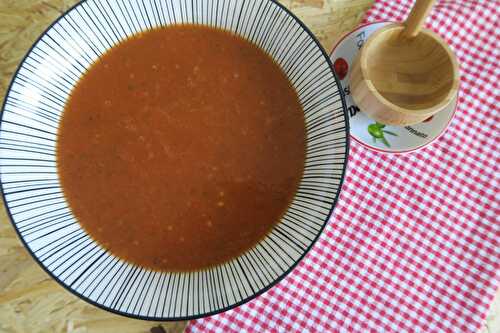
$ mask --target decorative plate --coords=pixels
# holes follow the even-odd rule
[[[408,126],[396,126],[380,124],[370,118],[360,110],[354,102],[350,94],[349,81],[349,69],[359,50],[372,33],[391,22],[378,22],[362,25],[343,37],[334,48],[330,57],[337,75],[341,82],[345,96],[350,120],[350,136],[367,148],[377,151],[387,153],[405,153],[415,151],[428,145],[437,139],[444,133],[455,113],[457,98],[444,110],[419,124]]]

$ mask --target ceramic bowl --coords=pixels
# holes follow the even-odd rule
[[[126,1],[86,0],[71,8],[48,28],[30,49],[14,76],[3,106],[0,128],[0,181],[5,204],[13,225],[27,249],[44,270],[69,291],[86,301],[111,312],[140,319],[157,320],[186,320],[222,312],[246,302],[267,290],[290,272],[312,247],[328,220],[337,200],[344,176],[348,152],[348,123],[345,104],[340,86],[333,72],[329,58],[312,34],[297,18],[279,3],[269,0],[130,0]],[[89,67],[106,51],[121,41],[139,32],[158,27],[183,23],[201,24],[228,30],[254,43],[267,52],[285,72],[298,94],[305,113],[307,133],[307,157],[300,187],[287,211],[271,232],[254,247],[233,260],[209,269],[187,273],[158,272],[126,262],[105,250],[82,229],[66,201],[58,176],[56,147],[61,116],[72,89]]]

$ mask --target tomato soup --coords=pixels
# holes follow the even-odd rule
[[[67,103],[60,125],[57,152],[59,174],[65,196],[73,213],[90,236],[113,254],[133,264],[160,271],[189,271],[202,269],[228,261],[254,246],[271,231],[289,206],[302,176],[305,161],[306,133],[303,111],[297,95],[286,76],[270,56],[253,44],[226,31],[195,25],[179,25],[141,33],[115,46],[100,58],[77,83]]]

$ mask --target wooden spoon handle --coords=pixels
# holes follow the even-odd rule
[[[436,0],[417,0],[410,13],[404,24],[406,28],[402,31],[402,35],[407,38],[412,38],[416,36],[420,31],[423,26],[425,20],[434,4]]]

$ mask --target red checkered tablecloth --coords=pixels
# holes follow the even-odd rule
[[[445,38],[455,52],[461,65],[461,89],[457,112],[447,132],[436,142],[421,151],[406,155],[388,155],[372,152],[352,141],[348,170],[340,199],[328,226],[313,249],[293,272],[275,287],[253,301],[226,313],[191,322],[187,332],[436,332],[474,332],[480,329],[500,279],[500,171],[499,91],[500,71],[500,2],[492,0],[440,0],[432,11],[428,26]],[[413,1],[378,1],[368,13],[366,21],[392,20],[403,21]]]

